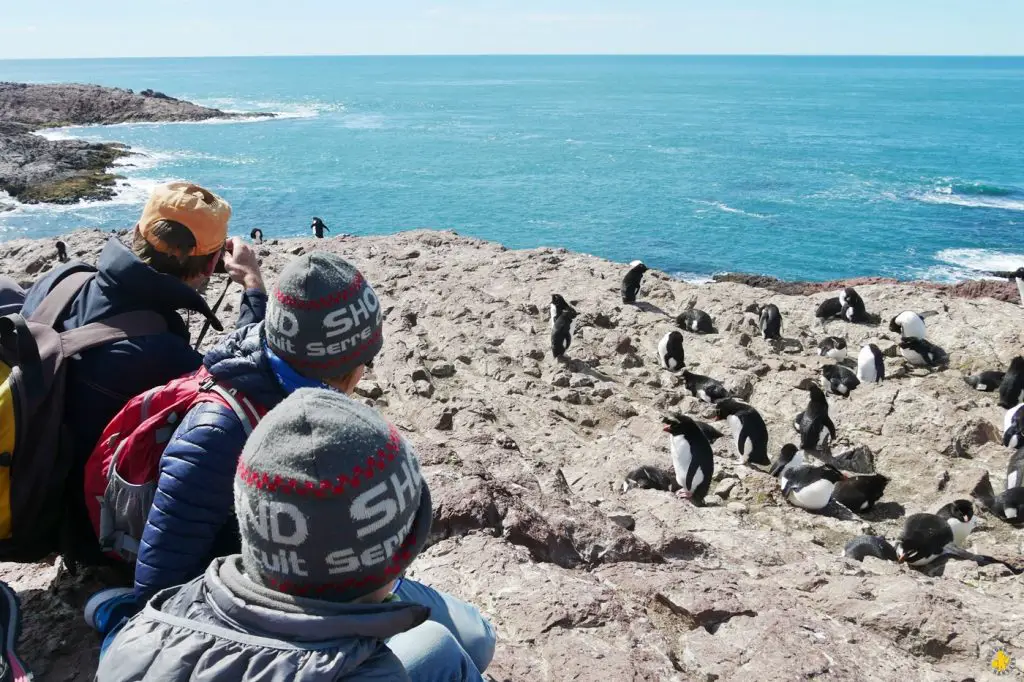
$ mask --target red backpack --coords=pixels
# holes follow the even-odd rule
[[[135,562],[144,529],[157,486],[160,458],[177,427],[190,409],[203,402],[219,403],[231,409],[239,418],[247,437],[267,410],[252,402],[239,392],[220,387],[204,367],[195,372],[154,388],[132,399],[108,424],[86,464],[84,487],[86,506],[101,549],[113,558],[128,562]]]

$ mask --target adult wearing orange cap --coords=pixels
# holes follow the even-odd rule
[[[86,563],[103,561],[82,500],[82,468],[108,422],[134,396],[201,367],[203,356],[191,348],[189,328],[177,311],[186,310],[205,316],[218,331],[223,328],[200,293],[222,258],[228,277],[246,287],[239,308],[238,328],[264,319],[267,298],[255,253],[240,240],[227,238],[231,206],[216,194],[192,183],[176,182],[155,187],[130,238],[130,247],[113,237],[102,251],[95,274],[57,321],[66,331],[125,312],[150,310],[166,319],[167,332],[114,342],[82,353],[72,362],[67,374],[65,429],[62,443],[74,450],[76,464],[67,482],[69,508],[66,558]],[[73,262],[56,269],[33,286],[26,297],[22,312],[29,316],[55,285],[72,273],[95,270],[82,262]]]

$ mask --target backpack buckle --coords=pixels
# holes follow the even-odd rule
[[[212,377],[207,377],[199,386],[199,391],[203,392],[207,392],[211,390],[215,386],[216,382]]]

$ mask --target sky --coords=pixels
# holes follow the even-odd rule
[[[354,54],[735,54],[1024,55],[1024,0],[567,0],[542,2],[538,0],[178,0],[163,3],[146,0],[0,0],[0,59],[110,57]]]

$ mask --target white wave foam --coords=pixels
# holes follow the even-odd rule
[[[763,220],[771,218],[772,216],[749,211],[729,206],[722,202],[717,202],[691,199],[690,202],[717,209],[723,212],[737,214]]]
[[[972,273],[974,278],[985,277],[977,271],[1006,271],[1015,270],[1024,265],[1024,254],[985,249],[949,249],[938,252],[935,256],[936,260],[964,269]]]
[[[669,272],[668,274],[671,278],[682,281],[687,283],[699,285],[711,283],[714,281],[712,277],[705,275],[684,271],[679,271],[675,272]]]
[[[353,114],[344,117],[342,121],[342,127],[350,129],[379,129],[384,127],[385,118],[381,115],[377,114]]]
[[[924,203],[944,205],[952,205],[971,208],[984,208],[1017,211],[1024,211],[1024,200],[1014,199],[997,196],[966,196],[955,194],[949,187],[940,187],[933,191],[916,195],[913,198]]]

